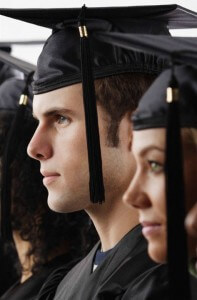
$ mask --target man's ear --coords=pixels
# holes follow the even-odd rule
[[[122,119],[119,128],[119,137],[121,138],[125,148],[127,151],[131,152],[132,145],[133,139],[133,128],[131,118],[131,113],[129,112],[127,112]]]
[[[127,113],[128,129],[128,150],[130,151],[132,150],[133,136],[133,124],[131,119],[132,113],[130,112]]]

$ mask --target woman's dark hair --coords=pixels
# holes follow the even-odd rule
[[[48,208],[47,201],[47,192],[42,183],[42,177],[39,170],[40,167],[38,162],[28,157],[26,148],[36,128],[36,122],[32,117],[28,111],[26,117],[26,121],[24,125],[24,135],[17,147],[14,160],[11,166],[12,182],[12,200],[11,217],[12,229],[16,231],[20,235],[21,239],[30,242],[31,246],[27,254],[27,258],[34,257],[32,272],[34,274],[39,271],[48,260],[50,256],[54,254],[60,247],[65,248],[75,259],[85,255],[86,244],[92,245],[96,235],[92,228],[89,241],[84,235],[84,232],[87,232],[89,222],[88,217],[84,212],[80,212],[65,214],[55,213]],[[3,149],[8,131],[13,118],[13,112],[9,111],[0,111],[0,157],[2,157]],[[20,267],[19,263],[17,268],[20,273]]]

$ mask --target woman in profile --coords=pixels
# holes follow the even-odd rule
[[[165,180],[166,162],[166,126],[167,104],[165,99],[166,89],[170,80],[171,70],[166,70],[153,84],[147,92],[142,98],[138,108],[133,117],[134,134],[133,145],[133,150],[137,164],[137,170],[134,178],[124,196],[124,201],[128,204],[136,208],[139,212],[139,219],[142,226],[142,232],[148,242],[148,251],[151,258],[156,262],[163,263],[167,262],[167,227],[166,204],[166,184]],[[178,66],[175,71],[179,80],[180,104],[179,103],[182,144],[183,162],[185,199],[186,213],[191,210],[191,214],[188,218],[187,223],[192,234],[188,236],[189,245],[190,267],[191,273],[196,276],[195,262],[196,260],[196,232],[193,225],[193,231],[191,225],[196,222],[195,218],[197,187],[196,181],[197,175],[197,117],[196,94],[196,81],[197,69],[187,66]],[[177,169],[176,161],[174,161],[174,168]],[[177,141],[170,141],[175,144]],[[179,228],[176,229],[178,234]]]

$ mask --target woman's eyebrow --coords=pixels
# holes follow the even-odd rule
[[[146,147],[141,149],[139,153],[141,154],[139,155],[143,155],[150,151],[155,150],[159,151],[163,153],[165,153],[165,149],[161,147],[154,145],[150,145]]]

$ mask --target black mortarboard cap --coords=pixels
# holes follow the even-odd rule
[[[175,37],[162,35],[142,34],[108,33],[97,33],[97,38],[105,42],[130,50],[143,51],[151,54],[155,54],[167,60],[166,63],[165,70],[159,76],[141,99],[138,108],[133,117],[134,127],[135,130],[164,127],[167,125],[167,120],[166,116],[168,108],[167,102],[162,100],[166,98],[166,90],[170,82],[172,75],[172,69],[180,90],[180,95],[181,99],[180,104],[180,117],[181,127],[197,127],[197,111],[195,97],[197,89],[196,84],[196,75],[195,66],[197,69],[197,37]],[[174,68],[170,68],[170,66],[175,66]],[[188,102],[188,97],[191,100]],[[192,65],[195,68],[191,68]]]
[[[128,51],[109,45],[102,43],[95,38],[96,32],[101,31],[137,33],[169,34],[168,28],[188,28],[193,27],[193,24],[197,24],[196,14],[188,10],[176,5],[164,5],[158,6],[88,8],[85,12],[85,8],[81,9],[21,9],[17,10],[1,9],[0,14],[31,23],[53,29],[53,33],[48,39],[38,60],[38,67],[34,77],[34,83],[33,88],[35,94],[43,93],[83,81],[83,87],[84,104],[85,111],[88,152],[90,176],[90,197],[93,202],[102,202],[104,199],[104,192],[101,157],[95,95],[93,79],[129,72],[140,72],[153,74],[157,74],[163,69],[163,61],[152,55],[146,55],[133,51]],[[79,43],[78,25],[80,27],[82,35]]]
[[[36,66],[23,60],[22,60],[11,55],[10,54],[0,50],[0,61],[14,69],[19,71],[23,73],[24,73],[24,75],[28,76],[28,75],[36,70]]]
[[[16,111],[8,133],[6,140],[2,157],[1,198],[1,235],[4,240],[12,239],[11,223],[10,219],[11,199],[11,181],[10,166],[14,158],[17,148],[19,142],[22,136],[26,108],[28,103],[28,97],[30,93],[29,85],[32,78],[33,73],[35,69],[35,66],[19,59],[13,57],[0,51],[0,60],[9,65],[13,68],[24,73],[26,78],[22,80],[11,78],[4,82],[0,87],[0,110],[7,111]],[[18,101],[18,105],[16,104]]]
[[[0,50],[5,52],[10,53],[11,51],[11,46],[7,44],[4,44],[0,43]]]
[[[41,45],[45,43],[45,41],[43,40],[21,40],[13,41],[15,40],[10,40],[8,41],[0,42],[0,50],[3,50],[5,51],[10,53],[11,51],[11,47],[14,46],[30,45],[34,46],[35,45]],[[10,50],[8,51],[4,50],[5,49]]]
[[[10,67],[6,65],[2,62],[0,60],[0,84],[6,80],[7,79],[14,76],[14,72],[13,71]],[[5,51],[3,52],[9,53],[11,52],[11,48],[10,45],[1,44],[0,42],[0,51]]]
[[[196,50],[197,46],[197,37],[175,37],[163,35],[141,34],[134,34],[107,32],[97,32],[97,39],[107,43],[112,44],[115,46],[121,47],[128,50],[143,51],[150,54],[154,54],[164,58],[165,59],[170,60],[172,56],[175,63],[193,64],[197,64],[197,54]]]
[[[172,69],[170,67],[161,73],[144,95],[141,99],[138,108],[133,116],[134,130],[141,130],[151,128],[162,128],[167,126],[167,119],[168,103],[165,101],[166,97],[166,92],[171,80],[172,73]],[[180,98],[179,104],[180,126],[188,128],[190,127],[197,128],[197,103],[196,99],[197,91],[197,65],[192,67],[188,65],[185,66],[181,65],[174,65],[174,75],[176,79],[178,86]]]
[[[96,36],[97,32],[136,33],[146,34],[169,35],[168,29],[186,28],[197,27],[197,14],[182,7],[177,5],[162,5],[160,6],[106,7],[92,8],[87,8],[85,14],[86,25],[91,42],[93,69],[94,79],[127,72],[140,72],[157,73],[162,70],[163,65],[161,61],[149,55],[143,56],[138,53],[122,50],[118,47],[111,46],[97,40]],[[79,8],[59,9],[0,9],[0,14],[33,24],[53,29],[53,33],[49,38],[46,43],[38,61],[38,67],[34,79],[34,93],[38,94],[76,83],[81,82],[81,65],[80,48],[78,28],[78,19],[82,9]]]

